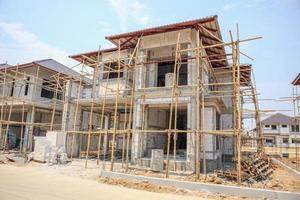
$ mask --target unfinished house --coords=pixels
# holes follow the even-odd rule
[[[210,172],[218,168],[223,168],[225,163],[233,163],[234,153],[240,158],[240,140],[242,129],[241,118],[241,89],[246,86],[249,95],[257,96],[251,83],[251,65],[240,65],[239,56],[238,42],[223,43],[216,15],[211,17],[147,29],[105,37],[117,47],[69,56],[93,70],[93,84],[87,87],[83,87],[74,82],[77,93],[73,95],[67,112],[69,133],[73,134],[72,152],[76,145],[77,156],[80,152],[88,158],[89,152],[97,155],[98,159],[103,155],[108,155],[111,162],[111,171],[115,161],[124,163],[127,169],[129,164],[161,171],[165,169],[168,177],[169,170],[192,171],[197,173],[204,172]],[[85,142],[80,139],[82,131],[86,131]],[[229,46],[232,52],[226,53],[225,46]]]
[[[18,149],[22,152],[26,152],[28,150],[33,151],[33,136],[45,136],[48,130],[61,130],[61,124],[63,107],[64,91],[64,83],[61,77],[78,76],[79,74],[71,69],[52,59],[46,59],[23,64],[12,66],[6,64],[0,65],[1,81],[0,89],[1,97],[1,121],[0,125],[1,137],[1,149]]]

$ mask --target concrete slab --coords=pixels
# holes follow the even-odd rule
[[[183,189],[194,190],[204,192],[231,195],[254,198],[260,198],[265,197],[269,199],[297,200],[300,200],[300,193],[270,190],[260,189],[241,187],[222,185],[211,184],[207,183],[198,183],[194,182],[182,181],[171,179],[164,179],[160,178],[143,176],[126,174],[117,172],[101,171],[100,174],[101,177],[116,178],[139,181],[147,181],[152,184],[163,186],[172,186]]]

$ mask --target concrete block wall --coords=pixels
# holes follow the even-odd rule
[[[233,142],[233,138],[231,137],[224,137],[222,143],[222,150],[224,155],[233,155],[234,153]],[[232,115],[233,114],[222,114],[220,118],[220,127],[222,130],[226,130],[231,129],[233,128]]]
[[[174,45],[177,43],[178,36],[178,32],[180,32],[180,38],[179,42],[182,43],[189,43],[191,40],[190,36],[191,32],[191,29],[183,29],[185,30],[167,32],[165,33],[158,34],[146,36],[143,37],[140,43],[141,44],[140,47],[142,49],[148,49],[152,48],[163,47],[167,46]]]

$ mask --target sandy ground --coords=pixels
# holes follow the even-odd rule
[[[279,160],[283,162],[287,165],[294,169],[298,170],[299,171],[300,171],[300,167],[299,169],[300,164],[298,163],[298,169],[297,167],[297,159],[295,158],[276,158]],[[298,161],[299,162],[299,159]]]
[[[230,196],[206,193],[188,190],[184,190],[173,187],[163,187],[151,184],[144,181],[129,181],[114,179],[107,179],[99,178],[99,171],[100,166],[96,164],[96,161],[89,161],[87,169],[84,166],[84,160],[75,159],[74,161],[64,165],[50,165],[33,162],[25,164],[20,164],[9,162],[6,164],[0,164],[0,200],[11,199],[13,200],[18,199],[26,200],[27,199],[80,199],[115,199],[122,195],[122,199],[197,199],[247,199],[234,196]],[[298,180],[282,168],[278,167],[273,175],[271,180],[257,183],[253,185],[242,184],[243,186],[290,191],[300,191],[300,180]],[[133,170],[128,173],[150,176],[164,177],[164,174],[155,173],[150,171],[144,172]],[[169,178],[184,180],[190,177],[173,176]],[[232,185],[236,185],[236,183],[223,180],[221,184]],[[199,180],[202,182],[209,182],[207,181]],[[116,164],[116,168],[120,168]],[[108,164],[105,168],[109,168]]]
[[[67,176],[50,171],[46,173],[42,170],[37,170],[37,168],[27,167],[20,167],[9,165],[0,165],[0,200],[16,200],[20,199],[25,200],[35,200],[33,199],[42,200],[60,200],[90,199],[88,200],[99,199],[115,199],[122,198],[122,200],[137,199],[144,199],[142,200],[153,199],[173,200],[180,199],[207,199],[204,197],[202,198],[189,196],[175,195],[163,193],[155,193],[144,191],[131,189],[99,183],[95,181],[83,179],[76,177]]]
[[[146,200],[150,199],[169,200],[210,199],[245,199],[247,198],[232,197],[194,192],[190,191],[176,190],[176,188],[164,188],[160,187],[156,192],[148,192],[152,191],[151,186],[156,188],[159,186],[153,186],[143,183],[132,183],[134,189],[120,186],[120,182],[115,186],[115,182],[99,180],[97,176],[99,168],[96,164],[89,164],[89,170],[84,169],[82,162],[75,162],[71,165],[65,166],[49,166],[42,164],[32,162],[27,165],[22,165],[18,166],[10,164],[0,164],[0,200],[36,200],[51,200],[68,200],[87,199],[91,200],[96,199],[105,199],[105,200],[122,198],[122,200],[126,200],[141,199]],[[142,187],[146,187],[149,191],[137,190]]]

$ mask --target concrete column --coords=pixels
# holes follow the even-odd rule
[[[105,157],[106,158],[108,151],[108,134],[104,134],[103,144],[103,148]],[[105,115],[104,125],[104,129],[109,129],[110,127],[110,123],[109,125],[110,119],[110,113],[107,115]],[[105,169],[105,161],[103,161],[103,165],[102,168]]]
[[[149,69],[147,78],[148,80],[148,84],[146,84],[150,87],[155,87],[157,84],[157,64],[155,63],[151,64],[149,64],[148,67]]]
[[[62,128],[61,126],[62,131],[67,131],[70,125],[70,103],[72,84],[71,80],[67,80],[66,84],[65,95],[65,99],[63,107],[62,120]],[[73,112],[72,114],[74,114]]]
[[[80,134],[76,134],[70,133],[71,134],[66,134],[66,149],[68,156],[71,156],[72,144],[72,140],[74,143],[73,144],[73,157],[78,156],[80,152]],[[76,108],[76,104],[72,104],[70,103],[69,119],[68,122],[64,128],[64,130],[65,130],[69,131],[74,130],[74,125]],[[82,111],[81,106],[78,106],[78,108],[75,126],[75,131],[76,131],[80,130],[81,122],[81,115]],[[73,141],[73,135],[75,137]]]
[[[102,64],[104,63],[100,64],[100,70],[98,71],[102,72],[107,70],[104,68],[104,64]],[[98,78],[99,81],[103,80],[103,73],[99,73],[99,80]]]
[[[196,85],[197,83],[197,68],[195,60],[191,59],[193,60],[188,60],[188,64],[187,68],[188,72],[188,78],[187,76],[188,81],[188,85]],[[195,57],[195,52],[191,51],[188,51],[188,57]],[[188,44],[188,48],[193,48],[194,46],[195,45]]]
[[[144,73],[146,73],[146,69],[145,65],[139,63],[141,63],[146,60],[145,59],[144,52],[142,51],[140,51],[138,55],[138,61],[139,65],[135,66],[135,70],[137,70],[136,73],[136,80],[135,85],[136,89],[140,89],[145,87],[145,78]]]
[[[137,160],[137,159],[141,157],[141,151],[142,153],[141,146],[141,134],[137,132],[135,132],[135,130],[139,130],[141,129],[142,117],[142,105],[141,105],[139,100],[138,100],[136,101],[135,102],[136,106],[135,104],[133,115],[133,127],[132,138],[131,159],[134,164]]]
[[[140,130],[142,125],[142,110],[141,99],[135,99],[135,102],[133,114],[133,124],[132,139],[131,162],[136,163],[137,160],[142,156],[142,152],[143,152],[141,148],[142,138],[140,133],[135,132],[136,129]],[[135,84],[136,82],[135,89],[137,90],[145,87],[145,78],[144,73],[146,73],[146,67],[143,65],[139,64],[138,66],[135,66],[137,71],[136,72],[136,79]],[[142,51],[138,52],[138,63],[142,63],[145,59],[144,53],[145,52]]]
[[[188,133],[187,136],[187,169],[193,171],[195,171],[196,165],[196,139],[196,133]],[[190,130],[195,130],[196,128],[196,114],[195,110],[197,109],[196,100],[194,97],[191,97],[191,101],[188,103],[187,110],[187,129]]]
[[[26,124],[24,134],[23,147],[23,151],[30,149],[30,144],[34,143],[33,142],[33,138],[30,136],[33,135],[33,127],[32,123],[34,123],[35,112],[33,107],[29,107],[26,114],[26,123],[30,123],[28,124]]]
[[[110,113],[104,116],[104,129],[109,129],[110,128],[109,125]]]
[[[146,132],[142,134],[141,143],[142,141],[141,153],[141,157],[144,157],[144,155],[147,155],[147,150],[148,148],[147,144],[148,136],[148,132],[147,134]],[[148,128],[148,113],[149,109],[147,105],[145,107],[144,119],[145,117],[144,126],[144,130],[147,130]]]
[[[196,138],[196,133],[188,133],[187,136],[187,169],[193,171],[195,171],[196,167]],[[197,117],[196,113],[197,107],[196,100],[195,96],[192,96],[190,101],[187,106],[187,129],[190,130],[195,130],[196,128],[196,123]],[[188,60],[188,67],[187,65],[188,71],[188,85],[196,85],[197,83],[197,70],[195,60]],[[187,55],[191,57],[195,56],[195,52],[189,51]],[[192,48],[192,44],[188,44],[188,48]],[[196,92],[193,93],[196,94]]]

